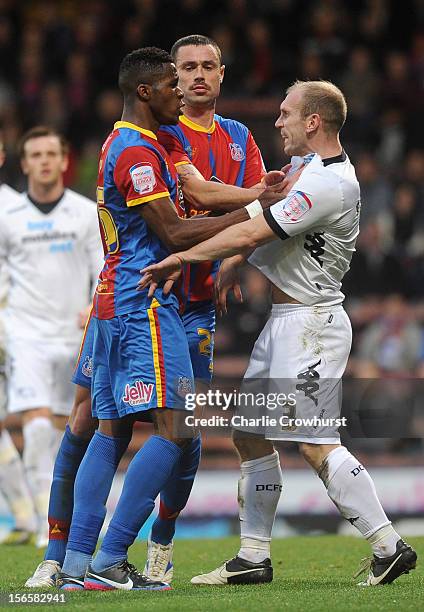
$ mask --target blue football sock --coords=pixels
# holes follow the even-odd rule
[[[98,538],[106,513],[106,503],[118,465],[129,443],[130,438],[116,438],[108,436],[96,431],[89,445],[79,468],[75,483],[74,500],[74,509],[65,559],[62,570],[66,574],[77,577],[84,574],[96,546]]]
[[[49,530],[49,543],[45,553],[44,559],[55,560],[62,566],[64,560],[73,510],[75,477],[90,441],[75,435],[71,431],[67,424],[55,462],[51,488],[48,514]]]
[[[152,526],[151,537],[152,541],[165,545],[169,544],[174,536],[177,517],[186,505],[190,495],[199,464],[201,455],[201,438],[199,433],[184,450],[180,460],[176,466],[172,475],[165,486],[162,490],[160,496],[160,507],[158,516]]]
[[[127,558],[127,550],[137,536],[140,529],[153,510],[156,497],[166,484],[182,454],[182,450],[174,443],[156,435],[150,438],[134,457],[128,468],[120,498],[114,514],[98,554],[93,561],[92,566],[94,571],[99,572]]]

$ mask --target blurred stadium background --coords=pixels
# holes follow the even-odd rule
[[[358,0],[354,3],[335,0],[0,0],[0,119],[8,158],[1,179],[22,192],[26,187],[18,163],[16,145],[23,131],[39,123],[51,124],[66,134],[72,146],[67,185],[94,199],[98,151],[115,120],[121,116],[121,98],[116,86],[118,64],[125,53],[140,46],[154,45],[169,49],[176,38],[198,32],[215,38],[222,50],[226,73],[217,112],[241,120],[249,126],[262,151],[268,169],[281,167],[285,161],[274,125],[283,91],[295,79],[329,78],[344,90],[350,114],[342,135],[346,151],[355,163],[362,191],[362,221],[356,256],[345,282],[346,305],[354,327],[354,344],[347,372],[347,382],[356,378],[379,379],[369,396],[381,422],[389,425],[391,437],[380,438],[378,426],[344,435],[350,446],[369,467],[388,515],[404,522],[402,534],[424,533],[424,523],[416,519],[424,512],[424,392],[419,380],[424,374],[424,132],[421,121],[424,104],[424,0]],[[202,465],[192,497],[180,523],[179,536],[214,536],[237,532],[236,490],[239,464],[228,435],[205,431]],[[326,530],[352,533],[349,525],[342,525],[319,480],[305,466],[294,445],[282,446],[285,483],[274,535]],[[251,268],[244,273],[245,304],[232,306],[228,317],[217,322],[215,371],[218,377],[242,376],[251,347],[265,321],[269,307],[265,280]],[[133,450],[141,444],[149,430],[139,427],[132,443]],[[119,478],[110,498],[110,507],[114,507],[120,486]],[[19,444],[19,429],[13,420],[8,422]],[[3,524],[11,520],[3,511]],[[351,400],[347,384],[346,403]]]

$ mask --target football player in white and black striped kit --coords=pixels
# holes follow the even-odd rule
[[[295,181],[286,197],[266,211],[251,210],[251,220],[232,227],[187,251],[172,255],[162,262],[144,269],[141,286],[151,283],[152,290],[158,282],[166,280],[168,289],[184,264],[232,257],[224,263],[216,281],[221,307],[225,309],[226,293],[237,284],[235,270],[247,257],[271,281],[273,306],[269,319],[255,344],[244,380],[246,386],[259,379],[267,379],[272,388],[276,380],[295,381],[296,404],[291,413],[300,421],[312,417],[339,416],[338,385],[347,363],[351,345],[351,325],[342,303],[341,281],[349,267],[359,229],[360,192],[354,169],[340,143],[339,134],[346,117],[346,103],[342,92],[328,81],[297,82],[287,90],[276,125],[281,132],[285,153],[292,157]],[[238,494],[241,529],[241,547],[237,556],[211,572],[193,577],[192,584],[241,584],[271,582],[273,575],[270,557],[271,533],[282,484],[282,476],[278,454],[271,443],[271,439],[296,441],[303,456],[317,473],[343,517],[351,522],[370,543],[373,555],[367,567],[369,571],[363,587],[389,583],[416,566],[416,553],[397,534],[379,502],[374,485],[366,469],[340,442],[337,426],[297,425],[293,427],[244,432],[234,431],[234,441],[242,460]]]

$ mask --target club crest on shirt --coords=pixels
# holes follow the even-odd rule
[[[229,143],[231,158],[235,161],[242,162],[245,158],[245,154],[241,146],[237,143],[231,142],[233,143]]]
[[[180,376],[178,379],[178,387],[177,392],[180,397],[184,397],[187,393],[191,393],[193,389],[192,384],[192,382],[190,378],[186,376]]]
[[[187,145],[184,149],[190,159],[192,160],[194,156],[197,152],[197,148],[190,145]]]
[[[82,365],[82,374],[88,378],[92,378],[93,365],[92,362],[92,357],[87,355]]]
[[[312,208],[312,203],[309,199],[303,192],[297,191],[291,196],[285,204],[282,210],[285,220],[290,221],[297,221]]]
[[[137,193],[142,194],[147,194],[153,192],[156,185],[156,180],[154,171],[153,167],[150,163],[146,162],[141,162],[134,165],[130,168],[130,174],[132,181],[134,189]]]

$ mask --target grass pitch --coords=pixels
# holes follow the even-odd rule
[[[130,592],[116,591],[104,593],[86,592],[66,593],[66,604],[36,605],[37,610],[67,610],[102,611],[147,610],[151,612],[226,611],[258,612],[288,610],[319,612],[339,611],[415,611],[424,610],[424,561],[424,538],[408,538],[408,542],[416,549],[419,557],[417,568],[408,575],[402,576],[393,584],[374,588],[361,588],[355,585],[360,579],[352,579],[361,558],[369,555],[369,546],[360,539],[340,536],[318,536],[314,537],[296,537],[273,541],[272,550],[274,580],[271,584],[252,586],[196,587],[188,582],[193,575],[212,570],[237,552],[239,541],[237,537],[213,540],[180,540],[176,542],[174,557],[176,569],[172,592]],[[30,589],[23,589],[22,585],[41,560],[41,554],[31,546],[19,547],[0,547],[2,570],[0,588],[1,592],[35,592]],[[131,550],[130,560],[143,570],[145,558],[145,545],[137,544]]]

